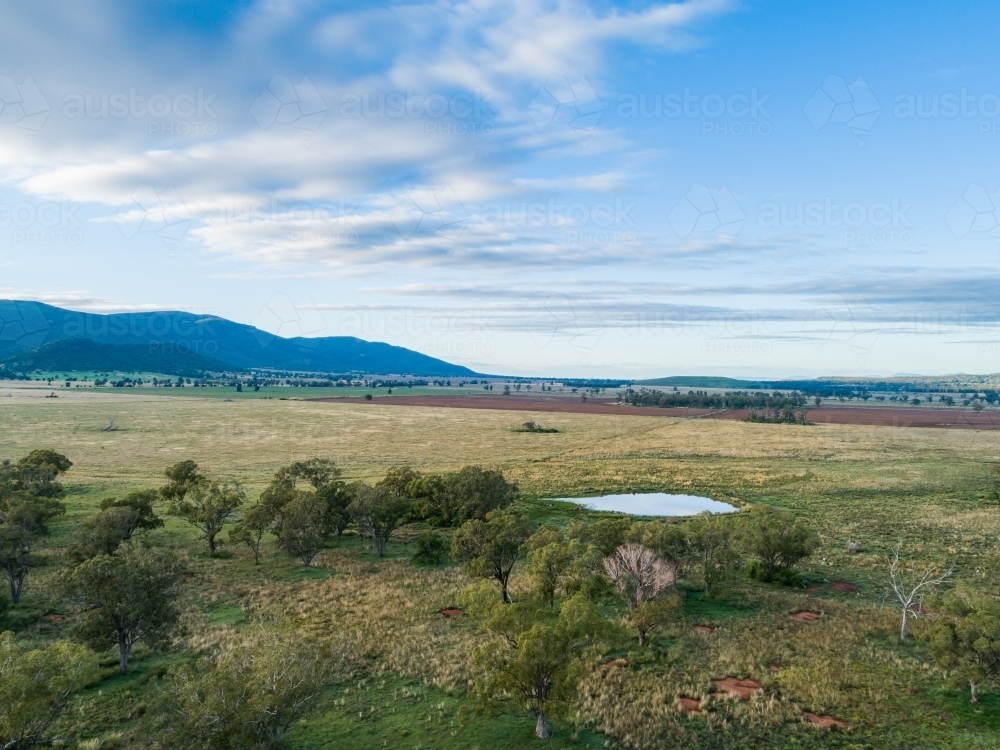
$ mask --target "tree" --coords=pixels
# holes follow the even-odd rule
[[[458,499],[458,518],[462,520],[478,519],[484,520],[489,512],[506,508],[514,499],[518,490],[517,486],[507,481],[500,471],[474,466],[467,466],[450,476],[449,480],[453,487],[452,491]]]
[[[297,496],[282,508],[282,525],[278,540],[279,546],[291,555],[298,557],[302,560],[304,568],[308,569],[315,555],[325,546],[329,536],[325,516],[328,510],[326,503],[314,493],[304,492],[297,492]]]
[[[34,450],[14,464],[7,460],[0,462],[0,500],[11,494],[23,493],[36,498],[55,498],[62,495],[63,489],[57,480],[59,476],[69,470],[73,464],[66,456],[50,450]]]
[[[633,523],[626,535],[627,541],[641,544],[650,549],[658,556],[673,567],[678,579],[684,579],[695,561],[688,536],[679,524],[656,520],[649,522]]]
[[[640,544],[629,543],[621,546],[603,561],[606,572],[628,607],[629,614],[638,633],[640,646],[644,645],[647,632],[652,626],[650,622],[652,613],[643,612],[633,618],[637,610],[646,602],[652,602],[668,589],[673,587],[676,580],[676,571],[674,567],[660,559],[653,551]]]
[[[136,532],[152,530],[163,526],[163,521],[155,512],[153,506],[159,495],[156,490],[142,490],[129,493],[122,500],[110,499],[103,499],[100,506],[102,510],[115,509],[126,509],[131,512],[124,517],[128,520],[123,528],[124,539],[129,541]]]
[[[536,717],[536,738],[549,739],[549,716],[567,713],[575,703],[579,684],[584,672],[584,661],[587,651],[600,652],[608,626],[594,605],[583,596],[576,596],[563,603],[557,620],[553,623],[547,610],[528,602],[498,607],[485,622],[486,629],[498,637],[473,652],[476,676],[472,694],[490,709],[497,704],[513,702]]]
[[[639,639],[639,647],[645,646],[649,635],[652,631],[660,628],[672,621],[676,620],[683,609],[683,598],[678,592],[672,593],[663,593],[653,599],[643,601],[629,614],[629,622],[636,629]]]
[[[705,511],[689,521],[686,529],[691,553],[703,577],[705,596],[710,596],[713,586],[725,578],[737,562],[739,558],[734,546],[732,536],[732,525],[728,519]]]
[[[285,628],[261,626],[216,661],[204,659],[195,666],[183,666],[172,669],[163,683],[162,709],[159,714],[162,747],[196,750],[230,750],[234,748],[276,748],[287,731],[312,707],[325,688],[349,675],[354,644],[345,641],[304,639],[299,632]]]
[[[188,493],[207,479],[200,473],[198,465],[193,460],[186,460],[177,463],[166,469],[165,474],[169,483],[160,489],[160,493],[163,498],[172,504],[183,504]]]
[[[985,683],[997,684],[1000,673],[1000,605],[995,599],[971,591],[961,586],[946,593],[936,607],[943,617],[939,618],[928,636],[936,664],[944,669],[950,670],[969,683],[971,703],[978,703],[979,687]]]
[[[402,467],[393,467],[387,470],[385,478],[377,484],[400,497],[407,497],[412,499],[413,494],[410,488],[413,483],[421,478],[422,474],[408,466]]]
[[[14,604],[20,603],[23,590],[23,584],[28,570],[41,562],[32,553],[32,539],[31,534],[25,531],[20,525],[10,522],[2,522],[0,526],[0,566],[3,570],[8,580],[11,599]]]
[[[215,481],[195,483],[190,491],[190,499],[177,500],[171,503],[167,513],[183,519],[200,530],[206,537],[209,548],[209,557],[214,557],[216,550],[216,537],[223,528],[226,522],[246,500],[245,494],[238,483],[222,483]]]
[[[798,562],[811,554],[818,545],[818,538],[814,532],[788,512],[775,510],[762,506],[757,506],[743,520],[742,528],[744,545],[749,553],[757,557],[762,567],[761,579],[771,583],[780,570],[788,571]]]
[[[130,509],[120,508],[114,508],[101,511],[85,520],[81,527],[74,532],[71,543],[66,552],[74,561],[81,562],[101,554],[108,555],[113,554],[125,539],[126,530],[133,520],[133,513]]]
[[[922,604],[925,597],[950,578],[954,570],[954,564],[943,572],[934,566],[925,566],[919,569],[908,568],[901,561],[901,541],[894,548],[889,560],[888,580],[884,583],[887,591],[886,598],[892,599],[901,610],[900,641],[906,641],[909,620],[916,618],[922,611]]]
[[[517,486],[507,481],[501,472],[476,466],[467,466],[457,472],[421,476],[413,472],[406,486],[406,493],[414,499],[414,512],[432,525],[450,526],[472,518],[483,520],[489,511],[506,508],[517,494]],[[395,486],[402,483],[394,476],[391,480]]]
[[[74,693],[99,676],[95,656],[82,646],[60,640],[42,649],[32,649],[9,632],[2,632],[0,636],[0,748],[7,750],[25,750],[41,743],[48,728]]]
[[[530,535],[530,522],[526,517],[498,510],[488,512],[485,520],[474,519],[466,522],[453,534],[451,554],[454,560],[464,562],[466,571],[469,575],[495,580],[499,583],[503,602],[512,603],[508,589],[511,572],[520,554],[523,545]]]
[[[356,494],[355,499],[347,508],[357,524],[371,536],[378,557],[383,557],[392,533],[410,509],[410,502],[407,498],[396,495],[384,487],[359,484],[355,490]]]
[[[547,603],[550,609],[554,609],[556,593],[571,562],[570,551],[561,532],[556,527],[544,526],[531,535],[527,542],[527,571],[532,580],[533,588],[543,601]]]
[[[304,484],[311,487],[311,492],[328,506],[324,516],[324,522],[329,536],[336,532],[339,541],[351,518],[346,508],[353,499],[353,491],[340,479],[341,471],[333,462],[326,459],[314,458],[289,465],[278,470],[271,482],[261,495],[260,502],[272,516],[274,533],[280,535],[283,522],[283,508],[305,492]]]
[[[273,522],[273,517],[268,507],[262,503],[258,502],[247,510],[241,520],[229,533],[230,541],[247,545],[253,552],[255,559],[255,565],[259,565],[259,555],[263,537],[270,529]]]
[[[569,531],[570,537],[578,539],[582,542],[595,545],[604,557],[610,555],[620,546],[625,543],[633,522],[627,518],[611,518],[600,520],[590,524],[575,522],[571,523]]]
[[[136,642],[142,639],[154,647],[166,643],[179,615],[174,603],[179,570],[174,556],[165,550],[145,549],[132,542],[124,544],[114,555],[99,555],[79,565],[70,576],[70,591],[84,600],[91,607],[73,630],[75,637],[99,652],[114,645],[118,645],[120,674],[127,674],[130,652]]]
[[[102,510],[85,521],[83,525],[74,533],[73,541],[68,550],[68,554],[79,562],[99,554],[113,554],[122,542],[132,539],[137,532],[157,528],[163,525],[163,521],[155,514],[152,505],[158,496],[157,492],[149,490],[130,493],[122,500],[106,499],[101,502]]]

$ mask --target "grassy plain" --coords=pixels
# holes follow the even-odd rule
[[[736,504],[765,503],[790,509],[816,523],[823,546],[804,566],[812,591],[734,582],[710,599],[690,590],[684,619],[641,652],[623,642],[612,655],[629,658],[628,668],[596,665],[585,681],[576,720],[559,722],[550,748],[762,747],[987,748],[1000,743],[1000,698],[989,690],[974,710],[961,690],[932,666],[920,636],[926,617],[913,626],[918,637],[904,647],[895,642],[896,615],[880,604],[879,579],[888,547],[901,539],[906,555],[919,561],[957,562],[959,579],[993,592],[999,581],[1000,508],[989,498],[992,464],[1000,460],[1000,434],[968,430],[912,429],[840,425],[806,426],[603,415],[517,412],[197,397],[203,394],[106,393],[73,389],[51,391],[0,384],[0,457],[16,458],[39,446],[59,450],[76,463],[65,479],[67,510],[44,549],[52,563],[27,579],[25,604],[10,611],[0,626],[40,642],[59,637],[75,614],[58,595],[68,534],[106,497],[161,484],[165,467],[190,457],[211,474],[241,480],[255,496],[278,467],[313,455],[334,459],[349,479],[377,480],[393,465],[443,471],[474,463],[500,467],[523,489],[522,510],[557,523],[592,513],[543,498],[611,491],[651,490],[701,493]],[[182,589],[189,634],[171,653],[146,655],[129,678],[116,677],[109,656],[105,679],[78,696],[57,727],[64,738],[105,738],[102,747],[146,747],[135,730],[165,667],[231,639],[256,611],[276,611],[317,633],[359,632],[364,664],[350,681],[332,690],[286,741],[291,748],[520,748],[533,746],[529,716],[482,717],[465,697],[471,648],[483,637],[470,617],[446,622],[436,612],[461,602],[468,580],[457,567],[423,568],[408,561],[419,527],[402,528],[386,560],[376,560],[366,540],[353,536],[322,554],[309,575],[271,546],[260,569],[243,549],[227,548],[220,559],[208,560],[195,531],[172,519],[148,538],[187,556],[189,573]],[[745,703],[713,694],[711,679],[729,675],[758,679],[766,690]],[[851,724],[849,732],[823,732],[804,723],[803,710],[835,715]],[[704,715],[686,719],[674,703],[681,694],[703,700]],[[540,434],[513,431],[533,417],[560,432]],[[824,612],[820,623],[796,623],[788,615],[803,608]],[[826,582],[850,580],[858,592],[834,592]],[[847,555],[846,541],[861,542],[863,553]],[[70,618],[61,624],[41,617],[52,611]],[[694,623],[716,627],[711,635],[696,633]],[[120,429],[101,432],[113,414]]]

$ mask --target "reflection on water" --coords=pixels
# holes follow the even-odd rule
[[[704,511],[715,513],[726,513],[738,510],[731,505],[704,497],[681,494],[652,493],[619,494],[582,498],[556,498],[581,505],[593,510],[613,511],[631,515],[648,516],[684,516],[695,515]]]

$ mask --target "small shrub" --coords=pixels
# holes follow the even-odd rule
[[[446,543],[443,537],[440,533],[433,531],[425,531],[416,541],[417,550],[413,556],[414,561],[427,564],[441,564],[446,548]]]
[[[787,568],[777,568],[770,582],[793,588],[803,588],[806,582],[803,576],[797,571]],[[767,568],[761,561],[756,559],[750,561],[746,568],[746,572],[749,578],[756,581],[767,582]]]

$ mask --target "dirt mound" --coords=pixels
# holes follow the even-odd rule
[[[790,614],[791,618],[799,622],[810,623],[818,622],[823,617],[822,613],[813,611],[801,611]]]
[[[853,584],[843,580],[839,580],[832,583],[832,588],[838,592],[852,593],[857,591],[857,587]]]
[[[835,728],[841,730],[847,730],[849,727],[848,723],[832,716],[823,714],[821,715],[805,712],[805,718],[814,726],[825,729],[831,729]]]
[[[53,624],[60,624],[65,621],[66,617],[64,615],[54,612],[47,612],[41,618]]]
[[[715,633],[715,627],[706,625],[695,625],[693,629],[697,632],[701,634],[710,635]]]
[[[677,706],[682,712],[688,715],[698,714],[701,713],[700,706],[700,702],[698,699],[687,697],[679,697],[677,700]]]
[[[465,615],[465,611],[457,607],[447,607],[438,612],[441,616],[448,620],[457,618]]]
[[[737,696],[743,700],[749,700],[753,693],[758,692],[763,690],[763,685],[755,680],[751,679],[741,679],[734,677],[727,677],[711,681],[720,690],[729,694]]]

